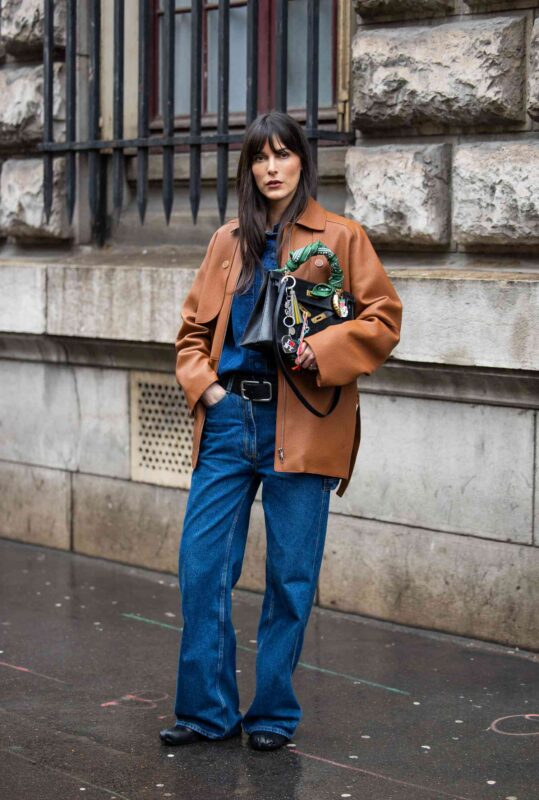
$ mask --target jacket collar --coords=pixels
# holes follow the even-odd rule
[[[303,226],[312,230],[325,230],[326,224],[326,213],[324,209],[313,197],[309,197],[306,207],[297,220],[295,224]],[[231,232],[239,228],[239,219],[235,218],[230,221]]]

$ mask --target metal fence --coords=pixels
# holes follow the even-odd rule
[[[243,134],[229,131],[230,0],[218,0],[218,97],[216,133],[202,133],[201,97],[203,60],[202,24],[203,0],[193,0],[191,8],[191,53],[190,124],[188,133],[175,133],[175,0],[162,0],[162,63],[163,135],[150,135],[150,110],[152,35],[152,0],[138,0],[139,20],[137,138],[124,139],[124,42],[125,0],[114,0],[113,109],[113,139],[100,139],[101,0],[87,0],[89,27],[88,138],[84,141],[76,141],[77,96],[76,85],[77,50],[77,0],[66,0],[66,35],[65,58],[66,90],[66,125],[64,142],[55,142],[53,135],[53,82],[55,1],[44,0],[44,121],[42,150],[44,161],[44,207],[47,221],[51,215],[53,188],[53,158],[62,155],[66,160],[66,199],[69,222],[73,219],[76,197],[76,153],[88,154],[88,198],[93,236],[98,245],[105,242],[108,225],[107,192],[108,162],[111,158],[113,215],[118,219],[122,208],[126,149],[137,154],[137,202],[140,219],[144,224],[148,193],[148,162],[151,149],[161,151],[163,163],[162,198],[166,223],[170,221],[174,191],[174,153],[177,145],[187,145],[189,150],[189,197],[193,223],[197,221],[201,192],[201,145],[213,144],[217,151],[217,198],[221,224],[225,219],[227,202],[229,145],[243,140]],[[318,126],[319,86],[319,0],[307,0],[307,49],[305,59],[307,86],[305,131],[315,162],[319,140],[350,142],[354,136],[350,132],[322,129]],[[257,42],[259,0],[247,0],[247,41],[246,126],[257,116],[258,75]],[[275,0],[276,92],[275,108],[287,112],[287,58],[288,0]]]

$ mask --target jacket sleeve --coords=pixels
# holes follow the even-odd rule
[[[319,387],[345,385],[355,380],[360,374],[369,374],[382,364],[399,341],[403,306],[366,233],[359,223],[355,223],[350,245],[349,258],[350,288],[356,300],[356,318],[328,327],[303,339],[311,346],[317,361],[316,383]]]
[[[208,326],[196,322],[195,318],[201,295],[201,292],[209,266],[212,251],[217,235],[217,230],[210,241],[204,258],[197,272],[192,285],[183,303],[181,310],[182,323],[175,340],[176,358],[176,380],[184,392],[190,411],[190,416],[194,416],[195,407],[206,388],[218,379],[217,373],[210,367],[209,362],[212,335]]]

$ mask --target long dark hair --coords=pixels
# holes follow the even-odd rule
[[[316,169],[307,139],[300,125],[289,114],[274,110],[258,115],[246,131],[239,159],[236,180],[236,189],[238,197],[239,243],[242,262],[242,269],[235,292],[244,291],[252,284],[257,264],[261,262],[261,257],[265,248],[265,233],[267,221],[268,201],[258,188],[252,170],[254,156],[263,150],[266,139],[274,153],[280,152],[275,146],[274,139],[293,152],[300,158],[302,167],[299,181],[294,196],[281,217],[277,242],[277,256],[279,264],[283,245],[283,235],[287,222],[293,224],[301,214],[314,190],[317,180]]]

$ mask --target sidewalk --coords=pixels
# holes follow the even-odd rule
[[[269,754],[249,749],[247,738],[168,749],[159,742],[158,729],[174,724],[173,708],[181,618],[175,577],[63,552],[0,540],[0,797],[4,800],[151,800],[165,798],[212,800],[323,800],[342,797],[359,800],[539,800],[539,655],[473,640],[413,629],[330,611],[313,609],[294,683],[304,714],[292,744]],[[236,590],[234,615],[238,644],[237,661],[241,708],[244,712],[254,692],[255,637],[262,596]]]

